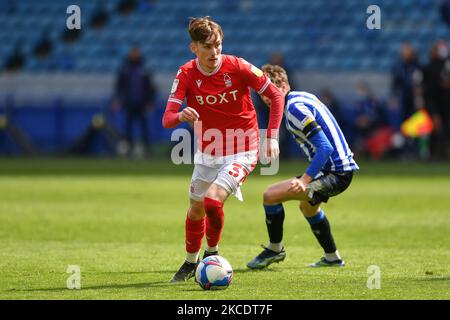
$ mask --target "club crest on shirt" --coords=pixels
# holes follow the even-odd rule
[[[225,86],[227,87],[231,87],[232,85],[231,77],[227,74],[229,73],[224,73],[224,78]]]

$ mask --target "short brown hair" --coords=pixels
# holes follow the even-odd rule
[[[283,67],[276,65],[267,64],[262,66],[262,70],[275,86],[280,87],[284,83],[288,85],[289,85],[289,83],[287,73]]]
[[[199,18],[190,18],[190,21],[188,30],[192,41],[198,41],[203,43],[209,39],[213,35],[217,32],[220,36],[222,40],[223,36],[223,32],[219,24],[213,21],[210,16],[207,16]]]

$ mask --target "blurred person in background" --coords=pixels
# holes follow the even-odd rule
[[[328,108],[331,111],[342,130],[347,137],[347,131],[348,131],[347,127],[348,125],[343,113],[342,109],[341,104],[330,89],[328,88],[323,88],[320,93],[320,99]]]
[[[150,152],[150,146],[149,129],[147,119],[147,113],[154,107],[157,94],[155,87],[153,84],[151,73],[145,69],[143,59],[139,47],[135,46],[129,51],[128,58],[120,69],[116,79],[115,92],[115,97],[113,103],[113,111],[117,111],[121,108],[124,108],[126,113],[126,141],[128,145],[127,152],[128,154],[131,150],[135,156],[140,157]],[[133,136],[133,126],[136,120],[140,123],[141,129],[141,136],[143,145],[134,141]]]
[[[440,11],[442,19],[449,27],[450,25],[450,0],[443,0],[440,6]]]
[[[432,115],[435,131],[431,136],[430,146],[433,158],[442,160],[448,158],[448,148],[450,136],[449,132],[450,84],[449,86],[450,72],[450,60],[448,56],[448,44],[443,40],[439,40],[433,44],[430,50],[429,62],[424,69],[424,92],[425,104],[431,115]]]
[[[399,104],[401,112],[401,122],[403,122],[407,119],[419,108],[423,106],[422,88],[423,76],[422,68],[417,58],[415,51],[410,43],[404,43],[400,50],[400,60],[394,64],[391,76],[392,94],[398,104]],[[418,157],[420,152],[419,141],[415,141],[415,139],[410,138],[405,140],[405,145],[403,151],[403,156],[407,158],[405,159]]]
[[[109,16],[107,11],[105,7],[105,2],[101,1],[97,2],[97,3],[92,16],[91,19],[90,24],[93,28],[100,29],[104,27],[108,22]]]
[[[369,143],[368,145],[366,140],[377,134],[380,129],[384,128],[388,125],[384,107],[381,101],[376,98],[368,84],[365,82],[361,82],[357,84],[356,90],[358,98],[355,108],[356,113],[355,124],[356,133],[355,142],[355,153],[359,153],[363,155],[374,154]]]
[[[21,49],[21,43],[17,43],[14,52],[9,56],[6,59],[6,61],[3,67],[6,71],[13,72],[19,71],[24,65],[26,61],[25,55],[23,53]]]
[[[441,73],[442,84],[444,88],[444,104],[445,106],[446,118],[442,120],[445,121],[447,126],[447,134],[446,138],[447,144],[447,160],[450,156],[450,117],[449,113],[450,103],[450,60],[449,47],[448,42],[444,42],[446,49],[441,49],[440,53],[446,52],[447,56],[445,60],[444,66]]]
[[[413,47],[408,43],[404,43],[401,48],[400,53],[400,59],[394,66],[392,72],[392,87],[393,93],[402,109],[402,120],[404,120],[410,116],[415,110],[415,89],[418,83],[420,83],[422,79],[422,70]]]

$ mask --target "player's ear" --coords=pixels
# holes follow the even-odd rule
[[[291,91],[290,90],[290,88],[289,84],[288,84],[284,82],[282,82],[280,88],[279,86],[280,91],[284,93],[285,92]]]
[[[197,54],[197,43],[193,42],[191,42],[190,45],[190,49],[192,53]]]

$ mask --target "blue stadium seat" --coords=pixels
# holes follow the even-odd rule
[[[409,0],[387,1],[382,3],[382,31],[365,29],[366,9],[371,1],[349,0],[341,2],[332,2],[325,0],[308,1],[304,0],[292,1],[286,0],[272,1],[268,0],[252,1],[231,0],[205,2],[200,0],[180,0],[149,2],[139,0],[137,9],[129,15],[123,16],[116,11],[119,0],[96,2],[89,0],[77,0],[82,12],[82,37],[73,45],[66,48],[77,59],[76,70],[108,70],[106,63],[117,64],[127,52],[131,45],[138,44],[161,71],[177,68],[178,64],[185,59],[189,40],[186,30],[189,16],[211,15],[221,23],[225,32],[224,50],[246,57],[251,60],[265,62],[272,51],[282,51],[289,59],[291,64],[308,68],[342,68],[348,70],[355,68],[378,70],[379,65],[388,66],[396,59],[399,45],[406,41],[412,41],[421,53],[426,56],[429,45],[438,38],[450,38],[449,30],[441,20],[438,8],[439,0],[418,0],[413,2]],[[5,57],[21,39],[24,44],[23,51],[30,57],[33,53],[33,46],[47,27],[50,31],[49,36],[54,43],[54,56],[62,56],[61,34],[65,29],[66,8],[74,1],[66,0],[23,0],[13,3],[17,10],[10,15],[11,5],[0,3],[0,41],[4,47],[0,51],[0,57]],[[89,27],[89,18],[100,4],[110,14],[108,26],[96,32]],[[46,67],[30,58],[27,68],[37,69]],[[96,60],[103,58],[103,62],[97,64]],[[381,60],[376,60],[382,55],[387,55]],[[325,59],[322,65],[319,59]]]

